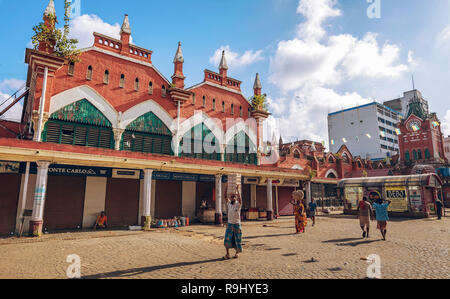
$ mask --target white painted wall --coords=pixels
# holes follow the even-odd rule
[[[387,137],[398,141],[398,137],[395,133],[395,127],[381,123],[378,119],[380,117],[393,123],[399,122],[388,115],[378,113],[377,103],[373,104],[353,109],[345,110],[339,113],[333,113],[328,116],[328,124],[330,151],[335,153],[345,144],[349,149],[353,156],[360,156],[364,158],[370,157],[372,159],[376,159],[385,158],[387,152],[391,152],[391,156],[395,154],[394,151],[382,149],[381,145],[398,149],[398,144],[382,140],[380,136],[380,126],[393,131],[394,134],[385,133]],[[347,142],[343,142],[345,137]],[[366,135],[369,134],[370,138]]]
[[[99,177],[86,177],[86,186],[84,206],[83,217],[83,228],[88,228],[93,227],[97,218],[101,212],[105,210],[106,193],[107,182],[107,178]]]

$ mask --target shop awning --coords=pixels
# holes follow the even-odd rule
[[[338,182],[338,188],[353,187],[373,187],[394,186],[420,186],[440,188],[443,184],[439,176],[433,173],[429,173],[431,174],[426,174],[403,176],[373,177],[363,178],[358,178],[344,179]]]

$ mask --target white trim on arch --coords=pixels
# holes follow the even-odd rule
[[[124,112],[120,118],[118,125],[119,129],[124,129],[135,120],[140,117],[150,112],[154,113],[169,129],[174,134],[173,125],[174,121],[168,112],[161,107],[158,103],[153,100],[148,100],[135,106]]]
[[[52,114],[65,107],[69,105],[84,99],[88,100],[92,104],[111,122],[113,128],[117,127],[118,121],[118,113],[110,103],[92,88],[86,85],[82,85],[62,92],[58,94],[51,97],[50,108],[49,114]]]
[[[215,120],[209,117],[206,113],[202,112],[198,112],[188,119],[184,120],[180,125],[179,131],[177,135],[178,143],[180,143],[184,135],[199,124],[204,123],[208,128],[214,135],[221,145],[223,145],[224,134],[222,128],[217,124]]]
[[[235,124],[230,128],[226,131],[224,145],[228,145],[231,140],[239,133],[242,131],[247,135],[255,147],[257,146],[257,136],[254,131],[254,130],[251,129],[251,125],[249,125],[244,121],[242,120]]]
[[[336,170],[332,169],[329,169],[326,174],[325,177],[325,178],[329,178],[327,177],[331,174],[334,174],[335,176],[335,178],[339,178],[338,173],[337,174]]]

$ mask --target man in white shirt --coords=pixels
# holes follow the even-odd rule
[[[242,200],[238,190],[237,193],[229,198],[227,197],[228,216],[228,220],[227,227],[224,240],[224,244],[227,252],[223,259],[227,260],[231,258],[229,252],[231,248],[235,249],[236,251],[234,258],[238,258],[238,254],[242,252],[242,237],[241,220],[241,216]],[[227,192],[224,193],[227,194]]]

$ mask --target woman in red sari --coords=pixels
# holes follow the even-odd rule
[[[292,199],[290,203],[293,205],[295,218],[296,234],[303,233],[305,232],[305,229],[307,225],[307,216],[305,207],[303,202],[304,198],[304,194],[303,191],[299,190],[292,193]]]

